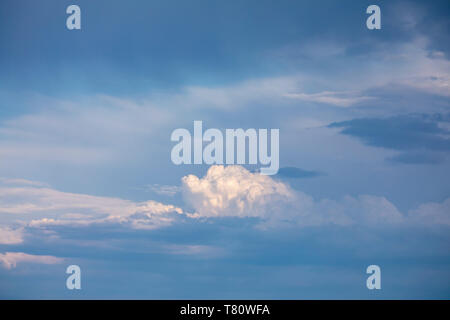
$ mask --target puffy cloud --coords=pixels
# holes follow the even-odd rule
[[[252,173],[240,166],[211,166],[205,177],[200,179],[192,174],[182,178],[183,188],[183,194],[186,202],[196,210],[194,217],[222,217],[226,216],[243,217],[264,217],[272,213],[270,212],[278,203],[282,204],[293,200],[294,195],[292,191],[288,186],[281,182],[276,181],[267,176],[256,173]]]
[[[0,263],[7,269],[11,269],[16,267],[17,263],[21,263],[23,262],[28,263],[51,264],[55,264],[62,263],[65,259],[52,256],[44,255],[34,255],[28,254],[21,252],[7,252],[3,254],[0,252]]]
[[[8,227],[1,227],[0,225],[0,244],[18,244],[23,242],[23,230],[22,228],[16,229],[12,229]]]
[[[26,186],[20,187],[0,187],[0,213],[5,214],[28,214],[31,216],[35,216],[39,213],[74,211],[86,211],[98,214],[113,214],[128,213],[131,205],[130,201],[114,198],[92,196],[88,195],[63,192],[49,188],[39,188]]]
[[[391,224],[403,221],[403,216],[392,203],[383,197],[364,195],[353,197],[347,196],[339,200],[323,199],[317,202],[310,196],[302,192],[292,190],[287,184],[256,173],[252,173],[240,166],[212,166],[203,179],[190,175],[183,178],[183,192],[186,202],[192,206],[197,212],[189,216],[197,218],[226,217],[255,217],[261,219],[260,227],[272,227],[285,225],[314,226],[330,224],[339,225],[349,225],[357,223],[368,225]]]
[[[126,99],[101,95],[95,95],[73,100],[60,100],[47,97],[37,96],[32,96],[33,107],[39,111],[21,115],[4,120],[1,124],[0,131],[2,138],[0,142],[0,156],[7,162],[9,167],[20,164],[25,160],[28,167],[30,160],[47,164],[57,162],[66,165],[98,165],[117,161],[130,155],[130,148],[139,148],[139,142],[148,146],[150,136],[158,135],[159,129],[172,122],[173,115],[164,108],[158,108],[150,101]],[[132,140],[137,142],[132,145],[128,142]]]

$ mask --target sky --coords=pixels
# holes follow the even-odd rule
[[[449,299],[450,295],[450,5],[449,1],[328,1],[205,1],[3,0],[0,7],[0,299]],[[262,175],[251,165],[175,165],[171,160],[171,132],[180,127],[192,132],[194,121],[201,120],[205,129],[279,128],[280,169],[276,175]],[[66,267],[77,264],[81,270],[82,290],[66,289]],[[81,30],[66,29],[67,7],[73,3],[81,7]],[[366,8],[373,3],[381,8],[381,30],[368,30]],[[366,267],[377,264],[381,270],[381,290],[368,290]]]

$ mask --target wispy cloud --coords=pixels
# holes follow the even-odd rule
[[[326,91],[322,92],[310,94],[304,93],[287,93],[283,95],[285,97],[305,101],[315,102],[328,104],[340,107],[348,107],[356,105],[369,100],[374,99],[374,97],[366,96],[360,93],[356,92],[339,92]]]
[[[256,218],[260,219],[259,227],[263,228],[323,226],[330,225],[342,226],[361,225],[376,227],[382,225],[398,226],[419,225],[423,222],[434,225],[448,225],[448,210],[449,198],[442,203],[424,204],[406,214],[400,212],[396,206],[384,197],[371,195],[345,196],[338,200],[326,199],[316,200],[303,192],[294,190],[284,183],[275,180],[270,177],[252,173],[239,166],[214,166],[209,169],[205,177],[201,178],[191,175],[183,178],[183,192],[187,203],[194,208],[195,214],[188,215],[194,218],[221,218],[225,217]]]
[[[65,259],[47,255],[34,255],[21,252],[7,252],[5,253],[0,253],[0,263],[7,269],[12,269],[16,267],[18,263],[26,263],[47,264],[57,264],[62,263]]]
[[[196,213],[190,216],[195,218],[240,217],[253,217],[261,219],[260,227],[300,226],[325,225],[329,224],[340,225],[362,224],[371,225],[398,223],[402,221],[404,217],[393,204],[383,197],[364,195],[356,197],[347,196],[338,201],[326,199],[315,201],[311,196],[299,191],[295,191],[283,182],[276,181],[269,177],[250,172],[239,166],[212,166],[205,177],[201,178],[191,175],[183,178],[183,191],[186,202],[194,208]]]

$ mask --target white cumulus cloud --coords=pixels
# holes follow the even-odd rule
[[[205,217],[222,217],[226,216],[245,217],[259,217],[268,215],[277,203],[283,203],[291,201],[294,196],[290,188],[281,182],[276,181],[267,176],[256,173],[252,173],[240,166],[211,166],[204,178],[199,178],[193,175],[186,176],[182,179],[183,187],[183,194],[186,202],[194,208],[197,212],[192,216]]]
[[[340,225],[349,225],[358,223],[368,225],[389,224],[402,222],[404,218],[394,205],[385,198],[371,195],[362,195],[355,197],[347,196],[338,200],[323,199],[316,202],[312,197],[302,192],[293,190],[286,184],[270,177],[251,172],[240,166],[212,166],[203,178],[190,175],[183,178],[183,194],[186,201],[196,212],[190,216],[196,218],[231,217],[256,217],[262,220],[260,227],[272,227],[284,225],[308,226],[329,224]]]

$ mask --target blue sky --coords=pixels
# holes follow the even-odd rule
[[[450,178],[450,48],[449,1],[272,1],[5,1],[0,4],[0,298],[135,298],[140,299],[239,298],[338,299],[419,298],[448,299],[450,294]],[[205,128],[280,128],[280,170],[277,176],[262,176],[249,167],[212,167],[205,165],[174,165],[170,159],[172,130],[179,128],[193,129],[193,120],[202,120]],[[82,291],[65,289],[65,268],[72,263],[82,267]],[[371,4],[379,4],[382,14],[382,30],[367,30],[365,9]],[[71,3],[81,6],[82,30],[66,30],[66,9]],[[365,269],[375,263],[382,269],[382,290],[367,290]]]

